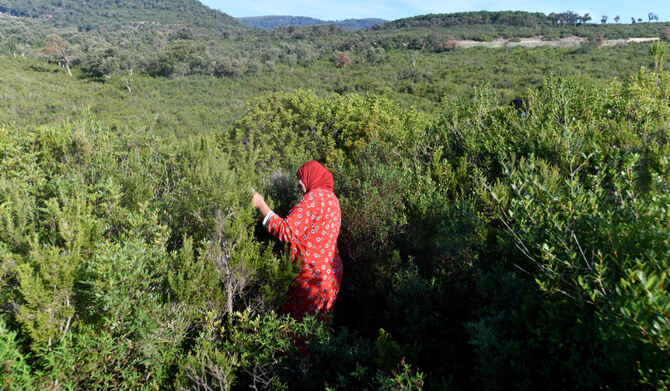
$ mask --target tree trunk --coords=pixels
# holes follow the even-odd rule
[[[227,312],[228,324],[230,326],[232,326],[233,314],[233,296],[235,293],[231,283],[232,282],[228,282],[226,289],[226,308]],[[229,276],[228,278],[234,278],[233,276]]]

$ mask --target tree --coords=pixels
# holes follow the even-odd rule
[[[607,15],[602,15],[601,18],[601,24],[606,24],[608,17]]]
[[[15,35],[10,35],[9,37],[5,37],[0,40],[0,48],[4,52],[11,53],[13,57],[22,56],[24,59],[31,49],[30,45],[25,42],[25,40],[20,38]]]
[[[620,16],[618,14],[614,19],[617,24],[620,20]]]
[[[72,76],[70,65],[75,59],[74,49],[70,45],[70,44],[57,35],[53,34],[48,39],[42,53],[48,63],[52,59],[57,62],[59,66],[66,68],[69,76]]]
[[[663,71],[663,65],[668,56],[668,48],[664,41],[655,41],[650,45],[649,52],[654,58],[655,66],[655,71],[659,73]]]
[[[15,57],[16,57],[18,52],[18,55],[22,56],[20,57],[26,58],[26,56],[31,50],[30,45],[29,45],[25,43],[18,43],[14,46],[13,55]]]
[[[582,23],[586,23],[593,19],[591,18],[589,13],[587,13],[581,17],[581,19]]]
[[[660,39],[663,41],[670,41],[670,27],[668,28],[663,29],[660,35]]]
[[[347,54],[346,52],[341,52],[335,56],[335,66],[338,68],[342,68],[348,65],[351,65],[351,60]]]
[[[103,44],[98,45],[100,46],[91,46],[91,49],[87,51],[85,57],[82,61],[85,69],[92,77],[104,77],[108,80],[110,80],[112,76],[117,75],[120,70],[120,66],[119,59],[123,56],[119,56],[118,48]]]
[[[150,63],[148,67],[148,73],[155,76],[171,76],[173,75],[183,77],[187,75],[200,73],[213,75],[215,70],[215,64],[207,46],[201,41],[179,39],[170,42]]]
[[[452,51],[458,48],[459,44],[457,41],[453,40],[447,40],[447,41],[438,45],[438,51]]]
[[[633,17],[631,17],[631,24],[635,24],[636,22],[635,18]]]
[[[606,40],[605,36],[603,34],[599,33],[595,33],[591,38],[591,42],[597,47],[599,48],[603,46],[605,44]]]
[[[552,12],[547,17],[549,21],[552,25],[557,23],[557,17],[556,13]]]
[[[649,22],[651,22],[656,18],[657,18],[655,14],[653,12],[649,12],[648,15]]]

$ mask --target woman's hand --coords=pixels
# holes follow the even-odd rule
[[[260,212],[263,217],[264,217],[271,211],[264,199],[263,196],[256,192],[253,196],[252,201],[253,206],[257,208]]]
[[[260,209],[263,204],[264,206],[265,202],[263,196],[259,193],[256,192],[253,194],[252,203],[255,208]]]

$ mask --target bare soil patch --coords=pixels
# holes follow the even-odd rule
[[[586,38],[574,36],[562,38],[557,40],[543,40],[541,36],[539,37],[525,38],[521,38],[517,42],[513,42],[507,39],[502,39],[500,38],[490,42],[483,42],[471,40],[461,40],[457,41],[460,47],[465,48],[481,46],[486,47],[512,47],[516,46],[527,47],[548,46],[559,47],[575,47],[580,45],[587,40]],[[657,37],[649,37],[647,38],[633,38],[613,40],[607,40],[604,45],[607,46],[624,45],[630,42],[647,42],[661,39]]]

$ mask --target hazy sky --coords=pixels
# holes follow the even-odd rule
[[[212,8],[218,9],[234,17],[270,15],[282,15],[305,16],[326,20],[339,20],[353,18],[380,18],[390,20],[431,13],[444,13],[485,10],[493,11],[504,10],[517,10],[548,13],[570,10],[581,14],[590,13],[593,20],[599,22],[602,15],[608,15],[611,23],[616,15],[621,15],[621,22],[630,23],[631,17],[640,18],[647,22],[649,11],[659,16],[660,21],[670,21],[670,0],[647,0],[643,1],[619,0],[568,0],[562,1],[536,0],[417,0],[275,0],[199,0],[204,4]]]

